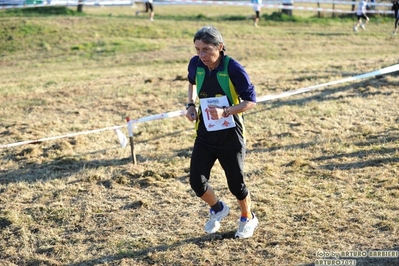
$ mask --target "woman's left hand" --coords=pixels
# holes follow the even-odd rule
[[[213,106],[208,106],[208,111],[210,116],[212,120],[218,120],[222,118],[223,116],[224,111],[223,107]]]

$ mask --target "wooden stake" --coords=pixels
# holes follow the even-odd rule
[[[129,138],[130,142],[131,152],[132,160],[133,164],[137,164],[136,155],[134,149],[133,136],[133,132],[132,125],[133,124],[129,123],[130,119],[129,117],[126,117],[126,120],[128,124],[127,126],[129,134]]]

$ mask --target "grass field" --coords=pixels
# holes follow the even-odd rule
[[[133,165],[129,147],[121,148],[113,130],[0,149],[0,265],[278,265],[317,265],[321,259],[345,259],[357,265],[398,265],[399,205],[399,73],[391,73],[316,89],[293,96],[262,102],[245,114],[248,137],[246,163],[247,184],[251,191],[254,210],[260,221],[254,237],[244,240],[234,239],[240,209],[228,190],[221,167],[217,163],[212,171],[211,182],[219,197],[231,206],[231,214],[223,221],[220,233],[207,236],[203,230],[209,208],[194,195],[188,183],[189,160],[195,135],[193,124],[181,117],[138,123],[134,135],[137,164]],[[292,19],[265,9],[258,29],[245,17],[254,13],[250,7],[179,6],[156,6],[155,21],[150,22],[147,15],[134,16],[135,7],[84,7],[84,14],[76,14],[73,9],[56,9],[36,15],[38,11],[0,12],[0,145],[126,124],[126,115],[133,119],[184,109],[186,100],[188,60],[196,53],[192,41],[195,30],[210,23],[221,31],[227,46],[227,53],[243,64],[255,85],[258,96],[277,94],[375,71],[398,63],[398,39],[391,36],[394,20],[390,17],[372,17],[365,31],[353,33],[354,17],[317,18],[295,12]],[[371,251],[390,251],[391,258],[373,257]]]

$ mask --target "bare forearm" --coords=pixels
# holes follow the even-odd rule
[[[236,114],[241,113],[254,107],[256,104],[255,102],[247,101],[243,100],[240,104],[233,106],[229,107],[228,110],[231,115],[232,115]]]
[[[190,83],[188,87],[188,96],[187,103],[195,103],[196,98],[197,96],[195,90],[196,86]]]
[[[190,83],[188,87],[188,96],[186,105],[187,104],[195,104],[196,97],[197,97],[195,89],[196,89],[196,86]],[[195,121],[197,118],[197,112],[195,106],[196,105],[189,105],[187,108],[186,117],[191,121]]]

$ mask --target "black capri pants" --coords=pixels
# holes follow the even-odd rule
[[[361,15],[357,15],[357,18],[358,20],[362,18],[368,20],[368,16],[366,14],[362,13]]]
[[[153,4],[148,2],[145,3],[145,9],[146,7],[145,12],[148,12],[150,10],[152,13],[154,9],[153,8]]]
[[[218,159],[225,173],[229,190],[238,200],[242,200],[246,198],[248,194],[248,190],[244,182],[244,169],[243,171],[245,153],[246,151],[245,147],[238,149],[211,147],[202,144],[195,141],[190,164],[190,183],[191,187],[198,197],[201,197],[206,191],[208,187],[208,182],[210,177],[210,173],[214,164]]]

